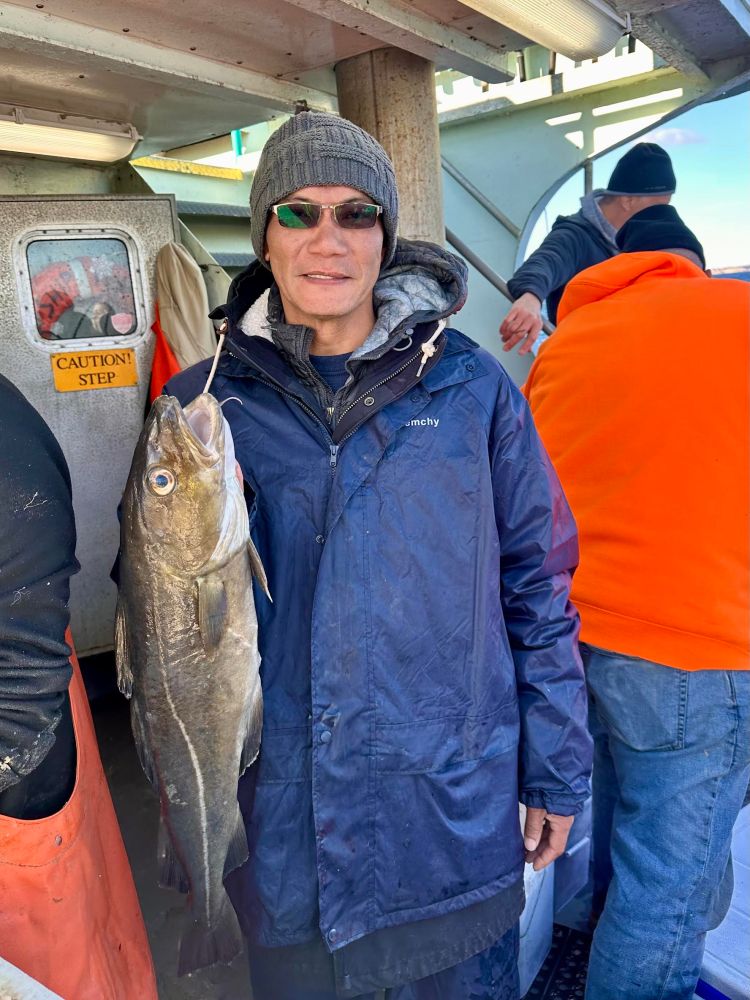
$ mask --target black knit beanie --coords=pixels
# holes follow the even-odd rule
[[[621,251],[626,253],[675,249],[691,250],[699,257],[705,270],[705,258],[703,247],[694,234],[684,223],[673,206],[664,203],[650,206],[635,214],[620,228],[615,237],[617,245]]]
[[[364,192],[383,208],[384,250],[383,267],[390,262],[395,251],[398,216],[398,197],[393,166],[383,147],[367,132],[348,120],[323,112],[302,112],[292,117],[270,136],[264,147],[253,179],[250,197],[251,225],[251,239],[256,256],[264,263],[264,241],[270,207],[294,192],[307,186],[346,186]]]
[[[606,189],[606,194],[617,195],[643,196],[675,193],[676,187],[676,180],[670,157],[662,147],[653,143],[639,143],[629,150],[618,162],[613,171]]]

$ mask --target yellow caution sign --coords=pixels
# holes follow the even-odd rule
[[[61,352],[51,355],[51,364],[56,389],[61,392],[111,388],[138,385],[138,380],[135,353],[133,349],[114,349],[101,351]]]

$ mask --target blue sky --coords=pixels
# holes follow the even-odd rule
[[[708,268],[750,264],[750,92],[691,109],[661,125],[657,124],[648,134],[634,141],[655,141],[667,149],[672,159],[677,179],[677,190],[672,202],[704,246]],[[550,225],[557,215],[577,210],[582,179],[579,173],[566,183],[548,206],[547,216]],[[605,186],[614,164],[634,142],[628,142],[594,161],[594,187]],[[540,242],[546,230],[541,224],[530,240],[529,252]]]

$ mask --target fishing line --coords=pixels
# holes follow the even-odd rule
[[[231,401],[237,401],[240,405],[244,405],[242,400],[238,397],[228,397],[220,402],[219,405],[222,408],[227,403]]]
[[[202,394],[207,394],[216,372],[220,355],[225,337],[225,333],[220,334],[213,362],[207,381]]]

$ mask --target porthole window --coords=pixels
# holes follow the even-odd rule
[[[128,336],[136,330],[137,320],[133,282],[127,246],[121,239],[106,237],[67,238],[33,238],[27,243],[25,252],[31,288],[36,333],[39,339],[50,342],[66,342]]]

